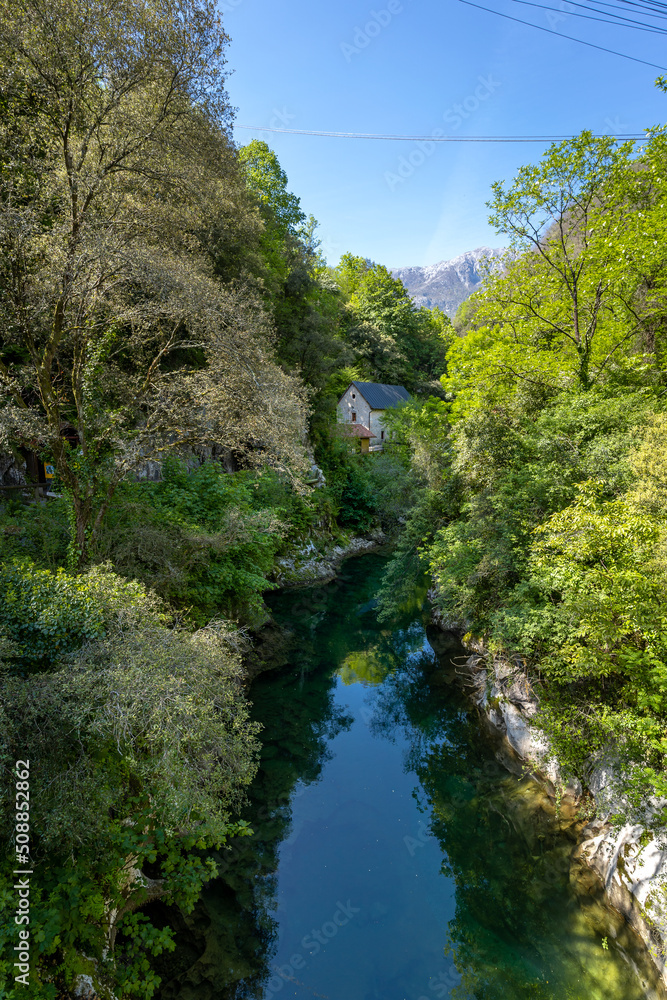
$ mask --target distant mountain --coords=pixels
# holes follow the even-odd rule
[[[438,306],[452,318],[460,304],[481,286],[483,278],[480,269],[480,262],[485,258],[498,258],[504,250],[482,247],[464,253],[450,260],[423,267],[405,267],[392,270],[393,277],[400,279],[408,290],[416,305],[429,307]]]

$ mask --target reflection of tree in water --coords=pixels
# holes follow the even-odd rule
[[[612,951],[604,952],[567,888],[572,843],[555,818],[552,808],[533,781],[513,777],[495,761],[493,747],[451,676],[450,657],[462,652],[452,639],[435,666],[433,653],[423,651],[423,625],[413,610],[393,621],[391,630],[377,625],[374,602],[384,561],[366,557],[346,565],[344,576],[328,587],[279,594],[272,600],[277,631],[284,629],[283,640],[272,648],[273,669],[257,678],[251,690],[255,717],[264,724],[261,767],[252,786],[246,816],[256,833],[220,856],[221,877],[209,886],[190,917],[164,909],[164,921],[177,928],[177,951],[163,960],[161,1000],[248,1000],[262,996],[274,953],[278,848],[289,832],[292,801],[302,787],[318,780],[329,754],[328,743],[352,722],[333,702],[337,668],[343,683],[359,682],[372,689],[374,734],[392,740],[404,729],[409,747],[405,765],[419,780],[431,831],[440,844],[445,869],[456,882],[456,913],[449,925],[449,947],[460,975],[446,983],[425,984],[425,996],[462,1000],[637,1000],[641,996]],[[592,968],[578,978],[582,962]],[[436,645],[448,644],[439,633]]]
[[[192,916],[168,912],[171,925],[177,927],[177,948],[173,956],[165,956],[158,970],[164,983],[160,991],[161,1000],[201,1000],[262,996],[261,983],[268,978],[268,963],[272,956],[276,925],[272,914],[275,908],[277,852],[281,842],[288,835],[291,818],[291,800],[298,782],[309,784],[317,780],[329,755],[328,742],[352,721],[333,704],[331,672],[306,677],[300,670],[302,657],[307,654],[302,639],[292,635],[285,650],[296,668],[260,676],[252,687],[253,715],[263,722],[261,764],[249,792],[249,803],[244,815],[254,832],[252,837],[239,838],[217,856],[220,877],[204,890]]]
[[[378,639],[372,607],[385,560],[368,556],[328,586],[279,594],[272,600],[275,622],[284,629],[280,643],[274,637],[269,654],[275,668],[259,675],[251,688],[254,717],[263,723],[260,768],[249,791],[249,804],[244,816],[250,823],[255,835],[235,840],[217,859],[221,876],[207,887],[191,916],[165,907],[154,907],[154,917],[176,929],[177,948],[173,954],[162,956],[158,970],[163,979],[159,1000],[238,1000],[262,996],[274,950],[277,853],[282,841],[288,836],[291,819],[291,800],[301,787],[317,781],[330,754],[327,744],[353,721],[334,703],[335,669],[352,651],[366,652]],[[393,635],[388,629],[378,640],[382,649],[391,645]]]
[[[457,1000],[637,1000],[644,995],[619,956],[603,951],[569,885],[571,857],[576,838],[575,825],[560,816],[535,780],[512,775],[494,759],[494,744],[486,737],[458,687],[452,685],[451,656],[463,652],[453,647],[434,667],[433,656],[414,657],[386,679],[375,704],[374,733],[392,738],[397,726],[403,729],[410,745],[405,768],[415,773],[427,797],[431,834],[437,838],[442,851],[444,870],[456,883],[456,914],[448,927],[446,952],[451,955],[462,981],[447,985],[447,993],[437,993]]]

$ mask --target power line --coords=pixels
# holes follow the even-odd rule
[[[457,0],[461,3],[496,15],[510,20],[557,36],[595,49],[613,55],[660,70],[667,71],[667,67],[656,64],[592,43],[579,39],[573,37],[546,27],[529,22],[490,8],[481,5],[468,0]]]
[[[495,142],[499,143],[552,142],[569,140],[577,137],[572,135],[496,136],[465,136],[401,135],[362,133],[270,127],[240,124],[235,124],[235,128],[262,132],[349,139],[413,142]],[[618,141],[636,141],[645,139],[645,135],[638,133],[628,133],[624,134],[609,134],[594,136],[592,138],[612,138]]]
[[[629,13],[634,14],[642,14],[659,20],[667,18],[667,9],[663,10],[659,10],[640,2],[635,3],[634,0],[626,0],[626,2],[621,4],[614,3],[609,0],[594,0],[597,5],[594,9],[601,7],[607,7],[618,10],[624,10]],[[610,13],[607,11],[600,11],[606,13]]]
[[[667,5],[663,3],[657,3],[652,0],[623,0],[623,4],[633,7],[637,7],[652,13],[652,16],[662,17],[667,11]]]
[[[611,14],[607,17],[595,17],[590,14],[583,14],[576,11],[562,10],[546,5],[537,3],[530,0],[513,0],[513,2],[549,11],[555,14],[561,14],[563,18],[567,16],[572,16],[631,29],[644,31],[656,34],[667,34],[667,29],[656,26],[651,26],[620,17],[613,19],[616,15]],[[609,13],[577,3],[572,0],[567,0],[568,3],[586,10],[591,10],[600,13]]]
[[[634,14],[641,13],[650,17],[658,19],[665,19],[667,16],[667,7],[658,9],[646,4],[641,0],[638,3],[633,0],[626,0],[622,3],[615,3],[610,0],[595,0],[596,6],[589,8],[602,13],[610,13],[607,11],[599,11],[599,7],[608,7],[617,10],[622,10]],[[567,0],[568,4],[573,0]],[[622,16],[620,15],[611,15],[614,16]],[[574,4],[580,6],[580,4]]]

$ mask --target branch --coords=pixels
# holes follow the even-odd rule
[[[17,390],[10,388],[11,395],[15,402],[20,408],[28,410],[29,408]],[[13,381],[6,365],[0,359],[0,374],[8,384],[10,387]]]

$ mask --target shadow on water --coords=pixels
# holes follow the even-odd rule
[[[572,860],[578,829],[571,816],[561,815],[533,779],[509,773],[495,758],[497,748],[453,681],[452,658],[462,653],[454,637],[429,632],[436,654],[426,640],[425,590],[391,624],[378,624],[374,604],[385,561],[381,556],[365,556],[345,563],[341,577],[326,587],[276,594],[271,601],[275,621],[283,628],[281,644],[271,650],[275,668],[259,676],[252,686],[253,714],[264,725],[261,766],[252,788],[246,817],[255,830],[219,858],[221,876],[206,889],[192,915],[156,908],[154,916],[170,922],[177,932],[177,950],[161,962],[162,1000],[272,1000],[277,996],[334,1000],[534,1000],[639,1000],[652,992],[624,958],[638,957],[637,941],[602,907],[596,885]]]

